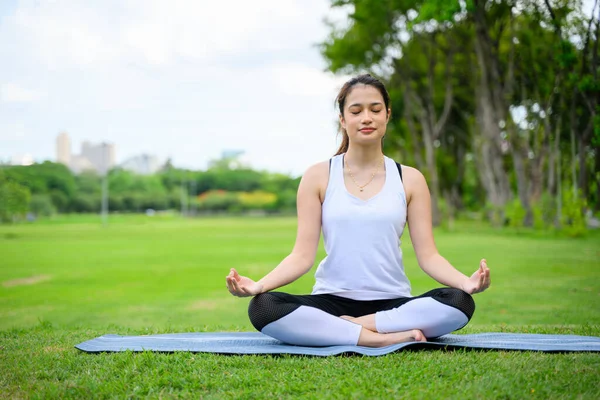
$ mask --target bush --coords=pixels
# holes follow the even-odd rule
[[[70,206],[71,211],[81,213],[96,213],[100,212],[101,204],[101,199],[99,195],[95,195],[79,193],[72,199]]]
[[[143,210],[149,209],[160,210],[164,210],[168,208],[169,201],[166,195],[161,193],[154,193],[156,194],[149,193],[145,193],[141,198],[141,202],[140,204]]]
[[[277,195],[267,192],[257,191],[252,192],[240,192],[237,194],[239,203],[243,210],[271,210],[275,208],[277,203]]]
[[[109,210],[112,211],[125,211],[125,205],[124,201],[123,196],[119,195],[115,195],[109,194],[108,205]]]
[[[50,193],[49,198],[51,202],[54,212],[63,212],[67,211],[69,204],[69,198],[64,192],[54,189]]]
[[[29,211],[38,217],[41,216],[47,217],[53,215],[58,211],[52,201],[50,196],[41,194],[36,195],[32,195],[29,207]]]
[[[571,190],[565,190],[562,195],[563,200],[561,218],[560,224],[562,229],[570,236],[575,237],[583,236],[587,231],[585,212],[587,204],[584,198],[583,199],[580,193],[576,198]]]
[[[28,209],[31,196],[30,191],[28,188],[17,183],[5,180],[4,181],[0,175],[0,222],[6,222],[13,221],[16,219],[25,215]]]
[[[508,226],[515,227],[522,227],[523,225],[526,214],[526,210],[523,207],[519,198],[515,198],[505,206],[505,215],[506,221]]]
[[[197,198],[197,205],[200,210],[209,211],[234,211],[241,208],[241,205],[238,196],[235,192],[229,192],[222,190],[212,190],[200,194]]]
[[[554,227],[556,219],[557,211],[557,202],[555,197],[550,194],[546,192],[540,198],[536,203],[532,204],[532,209],[534,221],[533,225],[535,229],[550,229]]]
[[[277,203],[275,207],[279,210],[295,210],[296,208],[297,194],[296,190],[289,189],[283,191],[278,194],[277,199]]]

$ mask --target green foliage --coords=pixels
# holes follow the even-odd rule
[[[437,125],[443,115],[447,81],[452,85],[452,105],[442,131],[431,139],[435,149],[435,167],[439,176],[439,193],[459,193],[465,210],[484,210],[494,225],[505,224],[504,212],[508,211],[510,223],[518,225],[523,211],[516,203],[494,208],[488,203],[515,197],[517,187],[510,150],[485,150],[490,148],[517,147],[526,155],[524,174],[518,182],[538,193],[544,189],[540,176],[549,176],[550,155],[559,152],[562,159],[560,175],[565,176],[567,166],[578,165],[579,182],[590,182],[581,195],[597,210],[596,191],[597,169],[591,157],[584,161],[573,159],[595,154],[600,138],[600,113],[598,103],[599,83],[592,70],[598,38],[594,36],[595,24],[591,24],[591,35],[587,32],[589,20],[582,11],[582,3],[578,1],[552,2],[522,2],[515,8],[516,3],[507,1],[409,0],[346,0],[331,2],[334,7],[349,7],[348,24],[331,25],[330,35],[320,46],[331,72],[351,74],[369,72],[380,77],[390,93],[393,109],[384,144],[386,154],[400,155],[404,163],[419,167],[426,176],[431,176],[432,166],[426,165],[423,130]],[[520,128],[517,135],[510,106],[524,106],[527,110],[527,126]],[[507,141],[501,144],[489,131],[489,126],[498,124]],[[546,227],[547,212],[540,205],[537,225]],[[570,155],[570,132],[574,132],[577,151]],[[472,155],[479,163],[464,162],[465,155]],[[591,117],[594,123],[592,136],[586,130]],[[552,147],[557,133],[560,139],[557,151]],[[505,175],[514,181],[512,185],[505,182]],[[574,37],[583,38],[589,42],[573,41]],[[485,170],[489,164],[495,173]],[[553,8],[552,17],[547,7]]]
[[[532,204],[532,209],[534,220],[534,228],[540,230],[552,229],[556,227],[557,211],[557,203],[556,198],[545,191],[538,201]]]
[[[237,193],[220,190],[211,190],[213,191],[208,191],[199,196],[198,195],[197,203],[200,210],[209,211],[241,211],[241,205]]]
[[[32,195],[29,207],[29,211],[38,217],[46,217],[54,215],[57,211],[54,205],[50,196],[42,194],[36,194]]]
[[[13,221],[24,216],[28,210],[31,194],[28,188],[8,179],[4,177],[2,169],[0,172],[0,222],[8,222]]]
[[[288,211],[296,211],[297,190],[288,189],[283,191],[282,191],[277,194],[277,199],[276,208],[281,210]]]
[[[247,168],[231,169],[221,166],[205,171],[191,171],[168,168],[155,175],[138,175],[119,168],[111,170],[108,175],[109,212],[143,212],[147,209],[161,210],[180,209],[184,190],[184,203],[194,199],[198,194],[218,190],[235,193],[247,193],[260,192],[281,194],[275,196],[276,200],[265,203],[263,208],[268,210],[293,208],[295,204],[295,194],[300,178],[294,178],[281,174],[255,171]],[[40,215],[49,215],[56,212],[96,213],[100,211],[102,178],[95,173],[87,171],[75,176],[61,164],[46,162],[25,167],[6,167],[1,169],[6,179],[35,194],[35,210],[43,210]],[[247,204],[240,200],[238,195],[232,195],[236,199],[222,200],[213,197],[205,204],[200,204],[200,209],[228,211],[241,211],[258,207],[251,201]]]
[[[490,202],[486,202],[482,210],[485,216],[485,220],[487,220],[492,226],[497,227],[503,226],[507,224],[506,209],[495,205]]]
[[[101,192],[102,178],[94,172],[85,171],[80,174],[75,176],[75,180],[76,184],[77,192],[81,192],[89,194],[96,194],[100,195]]]
[[[61,192],[68,197],[73,195],[76,190],[76,186],[75,179],[67,167],[62,164],[46,161],[40,164],[34,164],[30,166],[16,166],[5,168],[6,177],[11,180],[29,188],[32,194],[46,193],[53,190]]]
[[[512,227],[522,227],[526,215],[526,211],[523,207],[519,198],[515,198],[506,206],[505,211],[505,215],[508,225]]]
[[[91,194],[83,193],[77,193],[72,199],[70,205],[70,211],[78,213],[99,213],[101,205],[101,199],[100,195]]]
[[[197,197],[196,202],[199,210],[213,212],[222,212],[226,211],[235,213],[244,211],[259,210],[271,211],[279,208],[278,196],[273,193],[263,191],[245,192],[232,192],[221,190],[214,190],[203,193]]]
[[[422,4],[415,22],[416,23],[433,20],[440,22],[453,22],[455,15],[463,10],[459,0],[429,0],[421,2]],[[472,0],[466,1],[468,9],[473,9]]]
[[[258,191],[253,192],[241,192],[237,194],[238,199],[239,203],[243,210],[273,210],[277,204],[277,195],[268,192]]]
[[[578,237],[585,235],[587,231],[585,212],[587,204],[586,200],[582,198],[580,192],[576,197],[572,190],[565,190],[563,193],[563,199],[561,225],[563,229],[569,236]]]

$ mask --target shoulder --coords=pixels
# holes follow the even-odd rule
[[[428,190],[426,180],[422,172],[415,168],[410,166],[402,165],[402,170],[403,182],[407,198],[407,202],[409,202],[413,195],[424,190]]]
[[[310,166],[305,172],[302,177],[299,190],[301,189],[318,194],[319,198],[323,201],[325,192],[326,191],[329,178],[329,159]]]
[[[303,175],[302,179],[315,180],[319,180],[324,178],[327,179],[329,174],[329,159],[312,165],[307,169]]]

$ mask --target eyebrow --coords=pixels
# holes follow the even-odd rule
[[[352,104],[348,106],[349,108],[354,107],[359,107],[363,105],[359,103],[355,103],[353,104]],[[380,102],[376,102],[368,104],[371,106],[378,105],[384,105]]]

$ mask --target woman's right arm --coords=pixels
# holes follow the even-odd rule
[[[321,230],[321,214],[322,202],[328,178],[328,161],[311,166],[302,177],[297,194],[297,204],[298,224],[296,241],[292,251],[276,268],[257,282],[240,275],[233,268],[227,278],[227,286],[231,294],[237,296],[250,296],[282,287],[294,281],[309,271],[314,264]]]

